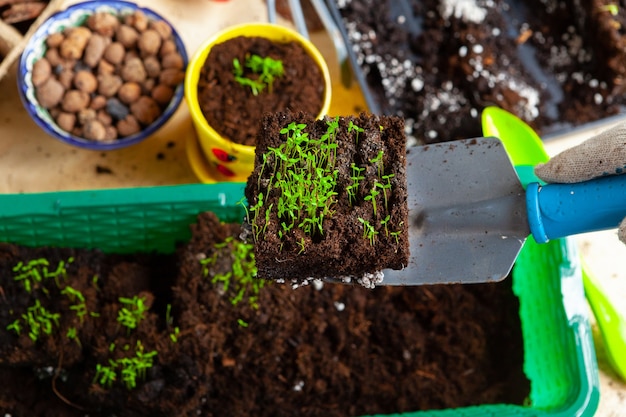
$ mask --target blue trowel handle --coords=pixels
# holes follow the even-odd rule
[[[541,185],[535,182],[528,185],[526,192],[526,197],[528,220],[532,235],[538,243],[545,243],[550,240],[580,233],[616,228],[626,215],[626,175],[616,175],[603,177],[584,182],[572,184],[553,184]]]

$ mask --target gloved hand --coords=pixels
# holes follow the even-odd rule
[[[597,135],[574,147],[564,151],[550,159],[547,163],[538,165],[535,169],[535,174],[542,180],[548,183],[574,183],[586,181],[601,176],[626,174],[626,121]],[[626,244],[626,219],[620,223],[618,230],[618,238]]]

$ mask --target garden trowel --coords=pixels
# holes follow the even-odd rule
[[[384,270],[384,281],[378,285],[414,285],[456,283],[475,283],[499,281],[508,275],[526,239],[531,236],[539,243],[579,233],[615,228],[626,215],[626,175],[609,176],[575,184],[547,184],[531,183],[524,189],[501,141],[495,138],[478,138],[410,148],[407,155],[407,171],[410,255],[409,264],[403,270]]]

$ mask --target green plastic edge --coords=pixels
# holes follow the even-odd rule
[[[126,253],[137,250],[171,252],[178,242],[187,240],[190,235],[189,227],[201,211],[213,211],[225,222],[241,221],[246,210],[239,203],[243,198],[244,183],[222,183],[218,184],[201,184],[42,193],[0,195],[0,241],[33,246],[69,246],[100,249],[106,252]],[[579,379],[577,387],[567,390],[567,395],[559,401],[546,401],[543,405],[533,399],[529,407],[506,404],[493,404],[453,409],[420,411],[401,414],[414,417],[481,416],[585,416],[594,414],[598,399],[597,383],[591,373],[585,371],[585,364],[595,363],[595,355],[590,343],[590,328],[586,319],[576,318],[569,323],[575,349],[573,361],[579,364],[577,371],[570,375],[573,380]],[[535,248],[528,242],[522,252],[544,251],[550,246],[550,256],[563,257],[567,260],[571,253],[561,241]],[[513,273],[514,287],[526,275],[533,275],[537,265],[532,260],[529,266],[520,266],[524,261],[522,256]],[[552,381],[538,381],[531,374],[531,398],[536,396],[537,384],[550,384]],[[526,342],[528,332],[533,332],[533,323],[526,323],[522,316],[524,338]],[[553,272],[560,276],[565,265],[559,262]],[[531,349],[526,353],[542,357],[542,351]],[[143,229],[150,230],[143,236],[136,232]],[[524,292],[519,295],[523,301],[530,293]],[[576,270],[566,262],[565,270]],[[561,352],[571,356],[571,345],[570,351]],[[531,288],[534,297],[538,293]],[[92,223],[99,227],[94,229]]]
[[[59,192],[0,195],[0,241],[32,246],[71,246],[83,248],[97,248],[105,252],[129,253],[140,249],[147,252],[154,251],[167,253],[173,251],[177,242],[186,241],[192,235],[188,226],[195,222],[197,214],[203,211],[213,211],[224,222],[241,222],[245,213],[243,205],[238,204],[243,198],[244,183],[225,183],[218,186],[199,184]]]

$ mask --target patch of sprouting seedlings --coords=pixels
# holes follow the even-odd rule
[[[94,383],[98,383],[105,388],[111,388],[116,381],[120,380],[129,391],[136,387],[138,379],[145,379],[146,371],[153,366],[153,361],[157,353],[156,349],[146,353],[142,344],[138,339],[134,351],[134,356],[108,360],[108,364],[104,365],[99,363],[96,366],[96,372],[94,378]],[[130,350],[130,346],[126,345],[124,350]],[[115,345],[109,350],[115,350]]]
[[[222,242],[218,242],[213,245],[211,256],[205,258],[199,261],[202,266],[202,273],[204,277],[210,277],[211,283],[219,286],[223,293],[227,294],[232,305],[236,305],[245,299],[251,307],[256,309],[259,307],[258,300],[261,289],[267,284],[267,281],[257,279],[257,270],[254,257],[254,248],[253,244],[244,242],[234,238],[232,236],[227,238]],[[218,264],[218,260],[228,259],[230,267],[224,272],[218,272],[214,271],[214,267]]]
[[[21,261],[11,269],[15,273],[14,280],[22,282],[25,290],[29,292],[42,284],[44,280],[53,278],[58,288],[60,285],[59,278],[67,278],[67,266],[75,260],[71,257],[66,261],[60,260],[56,267],[51,268],[50,263],[46,258],[40,258],[31,260],[25,263]]]
[[[53,268],[47,258],[34,259],[27,262],[19,261],[12,269],[14,281],[22,283],[24,290],[35,298],[34,303],[28,307],[22,314],[7,325],[6,329],[13,332],[19,336],[24,330],[34,344],[44,336],[52,335],[55,329],[59,327],[60,313],[49,311],[35,294],[40,292],[50,298],[50,290],[45,286],[50,279],[54,282],[57,288],[61,288],[62,284],[60,278],[67,278],[67,267],[74,259],[70,257],[67,261],[62,260]]]
[[[99,318],[101,314],[88,310],[86,296],[79,290],[66,284],[68,276],[67,268],[75,259],[71,257],[66,260],[62,260],[54,267],[47,258],[34,259],[26,262],[20,260],[12,269],[14,281],[22,284],[24,290],[35,301],[20,314],[10,310],[9,314],[15,317],[5,328],[19,337],[25,333],[33,343],[41,342],[42,338],[52,336],[61,330],[62,312],[52,311],[41,301],[61,296],[67,300],[68,310],[74,317],[66,327],[64,337],[81,347],[80,334],[80,327],[88,317]],[[146,370],[152,366],[154,358],[157,354],[156,350],[145,352],[142,343],[138,339],[132,356],[109,360],[107,365],[96,364],[94,381],[109,389],[115,381],[121,381],[127,389],[135,388],[139,379],[145,378]],[[117,321],[130,331],[135,329],[144,318],[148,308],[144,297],[134,296],[130,298],[118,298],[122,306],[118,312]],[[98,276],[94,275],[90,285],[99,292]],[[169,338],[174,342],[178,341],[179,331],[177,326]],[[111,354],[115,349],[115,343],[111,343],[110,348]],[[131,346],[125,346],[124,351],[132,351]]]

